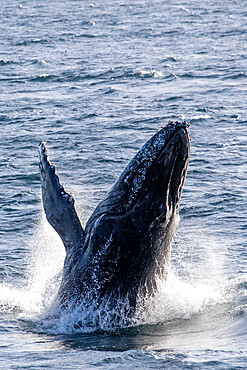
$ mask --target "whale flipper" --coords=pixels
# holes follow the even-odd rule
[[[42,187],[42,199],[45,212],[47,219],[60,236],[67,251],[73,248],[79,248],[83,246],[84,242],[84,231],[82,227],[78,216],[74,206],[74,198],[72,194],[68,194],[60,183],[59,178],[55,172],[55,166],[50,163],[46,147],[44,142],[41,142],[39,149],[39,163]]]

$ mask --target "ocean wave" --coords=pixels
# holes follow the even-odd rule
[[[0,59],[0,66],[4,66],[7,65],[12,64],[15,62],[5,59]]]
[[[131,68],[117,67],[100,71],[90,72],[83,69],[79,70],[69,70],[63,71],[57,75],[46,73],[33,77],[28,79],[33,82],[38,81],[43,82],[51,79],[55,82],[71,82],[90,81],[91,86],[101,84],[107,82],[111,82],[120,80],[131,79],[140,79],[159,78],[163,77],[163,73],[154,69],[147,69],[135,70]],[[173,75],[169,73],[165,78],[173,78]]]
[[[232,80],[245,79],[247,76],[247,74],[243,72],[238,72],[234,73],[225,75],[227,76],[222,77],[223,80],[227,80],[232,79]]]
[[[46,38],[42,39],[38,38],[32,38],[34,39],[29,39],[18,41],[14,44],[17,46],[28,46],[34,44],[49,44],[53,42],[52,39],[48,38],[50,39]]]
[[[152,77],[156,78],[164,76],[163,75],[163,73],[154,69],[149,69],[151,70],[141,70],[134,73],[134,76],[144,78],[148,78]]]
[[[52,79],[56,79],[56,76],[46,73],[39,75],[35,77],[33,77],[29,80],[32,82],[45,82]]]
[[[204,114],[200,115],[196,115],[191,117],[189,121],[198,121],[205,120],[213,118],[211,115],[206,114],[202,115]]]

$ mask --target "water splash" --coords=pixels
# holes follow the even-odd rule
[[[216,267],[222,264],[222,257],[207,234],[207,239],[203,240],[203,233],[197,234],[197,238],[190,233],[183,232],[180,239],[173,247],[175,256],[169,269],[167,278],[157,277],[157,291],[153,296],[147,297],[139,296],[136,313],[130,317],[131,308],[128,302],[128,297],[124,299],[110,297],[99,303],[90,299],[90,291],[87,297],[79,303],[71,301],[71,305],[65,311],[60,309],[56,300],[56,295],[59,287],[65,252],[61,240],[43,217],[30,242],[31,255],[25,287],[21,288],[12,286],[0,285],[0,308],[1,312],[17,313],[18,318],[32,324],[33,331],[55,334],[65,333],[67,334],[92,332],[101,330],[113,331],[120,328],[133,327],[144,325],[152,325],[169,322],[175,320],[188,320],[194,315],[199,314],[208,308],[229,301],[232,295],[232,284],[222,278],[219,272],[220,279],[205,279],[205,270],[211,270],[222,271]],[[201,259],[196,259],[196,252],[199,244]],[[195,255],[193,259],[188,258],[190,247]]]
[[[48,223],[43,215],[38,226],[34,232],[32,239],[30,241],[30,259],[26,274],[26,280],[24,286],[22,287],[13,286],[5,284],[0,284],[0,312],[16,312],[21,316],[26,318],[41,314],[53,301],[57,291],[60,281],[60,273],[62,269],[65,252],[61,240]]]
[[[201,312],[211,305],[218,304],[224,301],[226,297],[220,287],[216,287],[212,285],[198,283],[194,285],[191,283],[182,281],[174,272],[170,267],[166,280],[162,278],[156,278],[158,288],[155,295],[146,299],[144,305],[140,307],[137,313],[139,324],[154,324],[163,323],[179,319],[185,320],[186,319],[190,319],[192,316]]]

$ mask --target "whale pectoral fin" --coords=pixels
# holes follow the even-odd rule
[[[59,178],[55,172],[55,166],[50,163],[44,141],[39,146],[39,163],[42,187],[42,196],[43,204],[47,220],[57,232],[63,241],[66,250],[76,247],[78,248],[83,246],[84,242],[84,231],[82,227],[78,216],[74,206],[74,198],[72,194],[68,194],[60,183]]]

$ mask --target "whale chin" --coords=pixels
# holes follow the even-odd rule
[[[113,305],[120,299],[127,299],[133,313],[138,296],[152,294],[156,288],[156,276],[167,272],[172,241],[178,225],[179,216],[178,212],[181,194],[187,170],[189,155],[189,139],[186,122],[171,122],[158,132],[144,145],[127,166],[109,192],[96,208],[83,229],[75,209],[73,195],[67,193],[61,184],[54,168],[49,161],[46,148],[44,142],[40,146],[40,163],[43,204],[47,219],[60,236],[65,246],[66,254],[61,285],[59,291],[59,300],[64,307],[73,300],[78,302],[88,297],[99,302],[105,299],[111,300]]]

